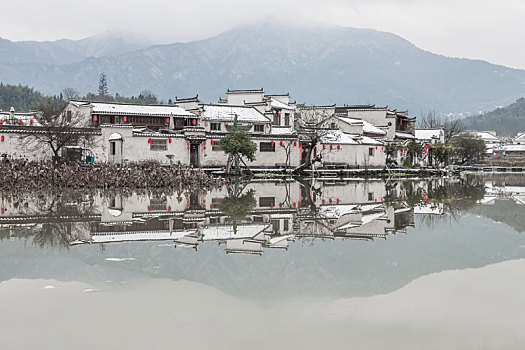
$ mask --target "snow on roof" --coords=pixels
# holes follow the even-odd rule
[[[236,114],[239,122],[251,122],[266,123],[270,122],[270,119],[266,117],[258,110],[254,107],[239,106],[223,105],[213,105],[202,105],[203,111],[201,115],[203,120],[222,121],[234,121],[234,117]]]
[[[355,118],[343,117],[337,117],[337,118],[350,125],[362,123],[363,125],[363,132],[366,133],[370,133],[380,135],[385,135],[388,133],[387,132],[377,127],[366,121],[359,119]]]
[[[270,134],[273,135],[292,135],[294,134],[294,130],[290,127],[279,127],[273,126],[271,129]]]
[[[347,134],[339,130],[333,130],[331,131],[330,131],[325,135],[321,137],[321,143],[328,144],[351,144],[355,145],[359,144],[358,142],[354,140],[353,136],[349,134]]]
[[[485,141],[499,141],[498,137],[497,137],[493,135],[488,132],[477,132],[477,136]]]
[[[442,215],[444,212],[443,205],[427,204],[419,204],[414,207],[414,214],[425,214]]]
[[[518,152],[525,151],[525,145],[515,145],[511,144],[513,145],[507,145],[500,147],[495,150],[497,152],[505,151]]]
[[[137,232],[118,232],[107,234],[93,234],[91,238],[91,243],[108,243],[115,242],[138,241],[147,241],[170,240],[175,240],[187,235],[194,233],[196,231],[175,231],[171,233],[168,231],[141,231]]]
[[[92,102],[92,113],[97,114],[133,115],[137,115],[160,116],[164,117],[172,115],[175,116],[180,116],[188,118],[194,118],[196,115],[179,107],[171,105],[150,105],[128,104],[108,103]]]
[[[413,135],[408,133],[400,132],[396,132],[395,136],[396,138],[405,139],[413,139],[416,137]]]
[[[272,108],[277,109],[294,110],[295,108],[289,105],[279,101],[277,99],[273,98],[271,98],[271,103],[270,103]]]
[[[41,125],[36,119],[39,113],[37,112],[21,112],[19,113],[14,113],[13,117],[17,120],[16,125],[36,126],[40,126]],[[6,121],[10,119],[10,112],[0,111],[0,119],[2,122]]]
[[[118,133],[114,133],[109,136],[109,141],[123,140],[122,139],[122,135]]]
[[[319,210],[319,214],[327,218],[338,218],[346,214],[351,213],[355,213],[358,206],[358,204],[352,204],[348,205],[326,206],[322,206]]]
[[[525,132],[521,133],[518,133],[518,134],[514,140],[512,141],[517,142],[521,142],[525,141]]]
[[[234,231],[233,226],[229,225],[223,226],[214,226],[204,227],[202,231],[203,236],[203,240],[207,241],[212,240],[224,240],[242,238],[251,238],[255,236],[264,230],[269,227],[269,225],[259,224],[261,225],[254,224],[252,225],[238,225],[236,234]]]
[[[361,141],[361,144],[372,145],[383,145],[383,143],[373,138],[366,136],[362,136],[360,137]]]
[[[416,139],[421,140],[425,140],[440,139],[441,135],[443,131],[442,129],[416,129],[415,131],[415,135]]]

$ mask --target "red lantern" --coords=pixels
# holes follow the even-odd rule
[[[338,198],[336,201],[336,204],[339,204],[340,202],[340,200]]]
[[[97,121],[98,117],[97,119],[97,115],[93,115],[93,121]]]
[[[189,144],[187,147],[188,151],[190,148]]]
[[[1,214],[4,214],[5,213],[5,209],[3,207],[1,210]]]
[[[377,151],[378,147],[378,146],[376,146],[375,148]]]
[[[401,149],[401,153],[405,152],[404,151],[402,147]]]
[[[322,202],[323,206],[325,204],[325,200],[323,198]]]
[[[294,148],[297,144],[297,143],[295,140],[293,144],[294,146]]]
[[[148,144],[151,144],[152,139],[150,137],[148,140]]]
[[[5,137],[3,134],[1,137],[1,141],[4,142],[5,138]]]
[[[206,150],[206,146],[204,144],[203,149]]]
[[[213,145],[214,145],[214,140],[210,140],[210,144]]]
[[[330,145],[330,150],[334,149],[333,148],[333,145]]]
[[[208,122],[205,122],[205,126],[208,126]]]
[[[323,151],[326,147],[326,145],[324,143],[322,146]]]
[[[32,124],[33,126],[34,121],[32,118],[30,121],[31,126]]]
[[[273,203],[270,203],[270,208],[273,209]]]
[[[228,125],[227,122],[224,122],[224,125],[227,126]]]
[[[274,145],[274,141],[272,139],[271,144],[272,148]]]
[[[293,206],[295,209],[296,205],[296,202],[293,202]]]
[[[340,144],[339,146],[338,144],[337,149],[340,150],[341,148]]]
[[[188,139],[187,144],[190,145],[190,141]]]
[[[168,206],[168,211],[171,211],[171,206]]]
[[[213,204],[210,204],[210,210],[213,209]]]
[[[24,122],[21,120],[19,120],[19,124],[22,124]]]
[[[148,211],[151,211],[151,207],[149,205],[147,208]]]
[[[280,141],[280,146],[283,146],[283,141]]]
[[[4,120],[0,120],[0,124],[3,124],[4,122]]]
[[[300,149],[302,146],[302,144],[300,142],[299,145]]]
[[[192,124],[195,125],[196,125],[196,119],[192,119]]]
[[[127,122],[127,116],[123,116],[122,119],[123,122]]]
[[[332,204],[332,199],[331,200],[330,198],[329,203]]]
[[[383,150],[383,147],[381,147],[381,150]]]
[[[172,143],[172,139],[170,137],[168,141],[169,143],[170,145]]]

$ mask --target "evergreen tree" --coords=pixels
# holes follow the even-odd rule
[[[108,93],[107,78],[105,73],[104,72],[100,74],[98,91],[99,97],[100,98],[103,100],[107,99]]]

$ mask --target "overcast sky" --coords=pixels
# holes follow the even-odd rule
[[[513,67],[525,69],[525,48],[523,41],[525,30],[525,0],[321,0],[270,0],[260,1],[238,0],[112,0],[25,0],[3,2],[0,37],[15,41],[24,40],[54,40],[62,38],[79,39],[109,30],[116,30],[141,34],[158,43],[189,41],[208,37],[240,24],[258,21],[271,17],[280,21],[292,21],[296,23],[314,22],[364,28],[372,28],[398,34],[423,49],[449,56],[475,58]]]

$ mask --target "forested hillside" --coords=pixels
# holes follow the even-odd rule
[[[473,130],[495,130],[498,135],[507,136],[514,136],[519,132],[525,131],[525,98],[521,98],[512,104],[506,107],[500,108],[482,115],[469,117],[464,120],[465,128]]]
[[[12,107],[14,107],[16,111],[27,111],[33,109],[35,105],[39,102],[43,100],[43,96],[40,92],[33,89],[27,86],[23,86],[5,85],[0,82],[0,109],[4,110],[8,110]]]

